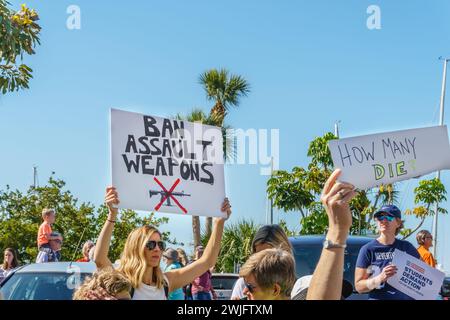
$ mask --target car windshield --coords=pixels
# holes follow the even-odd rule
[[[75,288],[79,286],[88,274],[58,273],[16,273],[1,286],[0,293],[3,299],[8,300],[72,300],[72,296]]]
[[[318,262],[323,248],[322,243],[319,244],[302,244],[300,248],[300,246],[295,246],[294,251],[296,266],[296,272],[298,278],[308,275],[312,275]],[[360,246],[354,245],[349,245],[346,249],[345,253],[344,270],[344,278],[348,281],[354,286],[354,275],[356,263],[360,248]]]
[[[220,277],[213,276],[211,280],[213,288],[215,289],[222,290],[232,290],[232,289],[234,285],[237,280],[237,278],[231,277]]]

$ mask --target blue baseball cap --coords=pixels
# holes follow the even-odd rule
[[[379,217],[382,213],[385,213],[394,217],[397,218],[401,219],[401,212],[399,208],[397,206],[393,205],[388,205],[380,208],[374,215],[375,218]]]

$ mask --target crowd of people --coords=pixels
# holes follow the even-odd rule
[[[96,242],[88,241],[83,245],[81,258],[77,262],[94,262],[97,268],[96,272],[75,291],[74,300],[209,300],[218,298],[211,283],[212,271],[216,263],[221,247],[221,241],[225,222],[231,214],[231,206],[228,199],[224,200],[221,210],[227,218],[215,218],[212,232],[206,247],[201,246],[195,247],[195,257],[190,262],[183,249],[167,248],[160,232],[153,226],[145,225],[134,230],[128,235],[118,264],[111,263],[108,256],[114,226],[118,220],[119,195],[114,187],[107,187],[105,199],[109,214]],[[354,185],[338,181],[340,170],[335,170],[327,181],[322,192],[321,200],[328,217],[328,229],[321,256],[313,274],[297,279],[293,249],[283,229],[278,225],[265,225],[257,231],[252,242],[252,254],[241,268],[231,296],[231,300],[337,300],[346,298],[352,291],[352,287],[343,279],[345,247],[352,223],[349,201],[357,194]],[[397,267],[392,264],[393,252],[397,249],[424,261],[432,267],[436,267],[436,262],[429,250],[433,239],[429,231],[423,230],[417,233],[417,250],[410,242],[396,238],[403,225],[401,212],[394,204],[381,207],[374,215],[380,235],[362,247],[358,256],[355,272],[355,289],[360,293],[368,293],[370,299],[387,300],[406,300],[411,298],[389,285],[386,281],[397,273]],[[61,261],[60,253],[63,239],[61,234],[51,229],[57,215],[53,209],[44,209],[42,213],[43,222],[39,228],[37,240],[38,254],[36,263]],[[4,250],[4,261],[0,269],[0,282],[19,266],[17,253],[11,247]],[[162,260],[165,264],[164,271],[160,266]]]

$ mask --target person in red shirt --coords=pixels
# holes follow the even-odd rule
[[[83,258],[76,260],[76,262],[90,262],[91,260],[90,256],[89,255],[90,251],[94,246],[94,245],[93,241],[89,240],[85,242],[82,249]]]

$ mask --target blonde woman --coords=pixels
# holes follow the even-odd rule
[[[429,250],[433,245],[433,237],[429,231],[425,230],[420,230],[422,231],[419,231],[416,237],[417,242],[419,246],[418,249],[417,249],[420,255],[422,260],[429,265],[434,268],[436,267],[436,261],[432,254]]]
[[[73,300],[130,300],[131,283],[123,274],[111,268],[107,268],[102,270],[95,272],[92,277],[86,279],[84,283],[74,292]]]
[[[215,265],[220,250],[220,246],[225,220],[231,215],[231,207],[227,198],[220,209],[226,213],[227,218],[214,218],[214,228],[202,258],[182,268],[173,270],[163,273],[160,267],[161,256],[165,249],[165,243],[162,239],[160,232],[154,226],[143,226],[132,231],[127,238],[120,260],[118,271],[125,275],[132,285],[132,300],[166,300],[169,292],[183,287]],[[98,239],[94,255],[94,261],[99,269],[112,266],[108,256],[109,247],[114,225],[117,221],[119,197],[115,187],[107,187],[105,201],[109,211],[108,217]]]
[[[252,254],[258,253],[266,249],[281,249],[287,252],[292,255],[293,251],[292,247],[284,230],[278,225],[274,224],[275,225],[265,225],[260,228],[256,233],[253,239],[252,244]],[[245,282],[243,276],[236,281],[232,293],[231,300],[237,300],[246,299],[247,297],[244,291],[246,287]]]
[[[90,256],[89,255],[90,251],[94,246],[95,244],[90,240],[89,240],[85,242],[82,249],[83,258],[78,259],[76,262],[90,262],[91,260]]]

